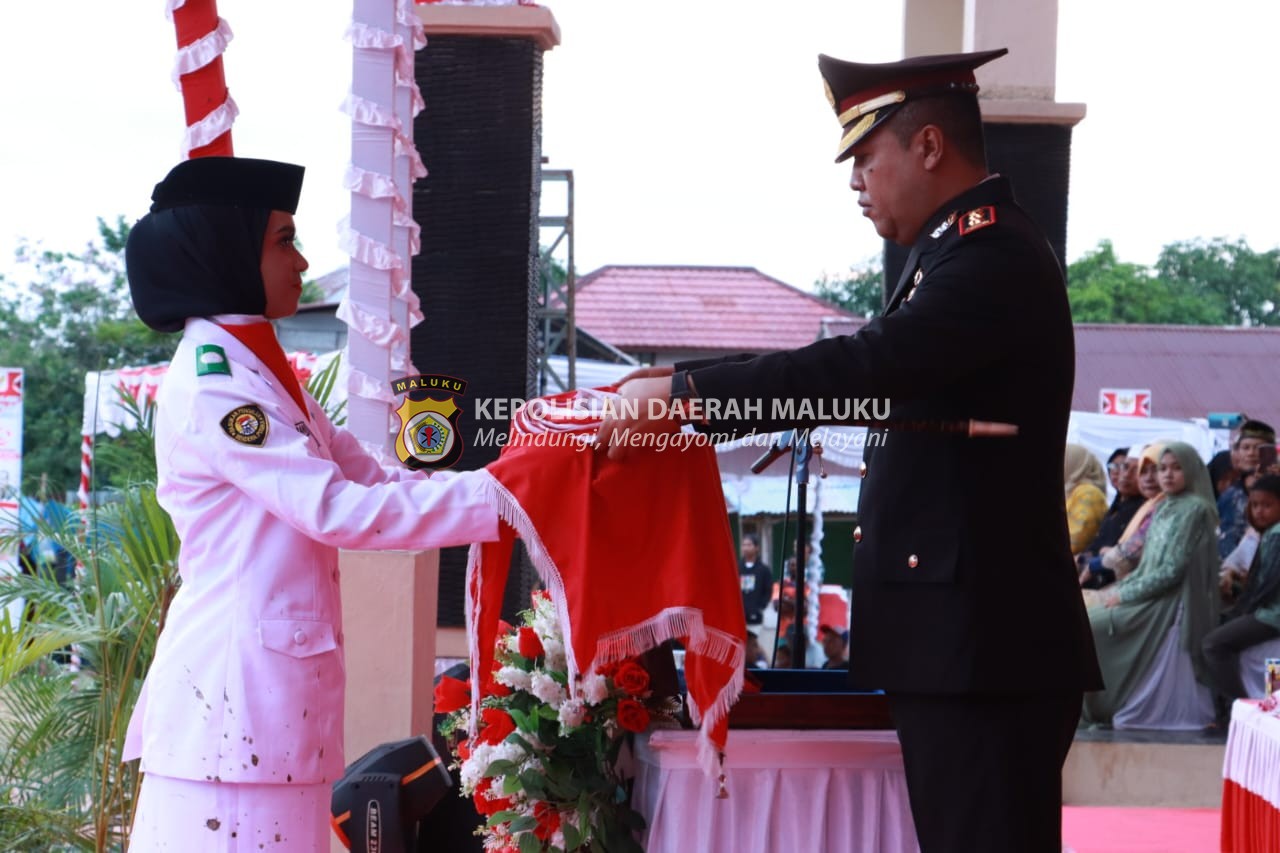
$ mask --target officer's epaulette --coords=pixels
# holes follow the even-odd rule
[[[231,375],[231,366],[224,349],[216,344],[206,344],[197,346],[195,356],[197,377],[214,374]]]
[[[969,211],[960,217],[958,231],[959,235],[963,236],[996,223],[996,211],[994,206],[982,206]]]

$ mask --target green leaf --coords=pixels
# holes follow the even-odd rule
[[[526,833],[520,837],[519,849],[521,853],[540,853],[543,849],[542,842],[531,833]]]
[[[561,825],[561,830],[564,836],[566,850],[571,851],[575,850],[582,845],[584,834],[570,821],[564,821]]]
[[[491,762],[484,771],[483,776],[491,778],[500,775],[505,775],[514,774],[518,769],[518,765],[512,761],[504,759]]]
[[[521,785],[528,796],[532,798],[541,800],[548,799],[548,795],[542,774],[532,770],[527,770],[519,774],[519,778]]]
[[[526,732],[533,733],[537,731],[537,714],[535,713],[531,720],[531,716],[525,712],[512,707],[507,710],[519,730]]]
[[[511,821],[509,829],[513,835],[520,832],[530,832],[537,827],[537,820],[531,816],[523,815]]]

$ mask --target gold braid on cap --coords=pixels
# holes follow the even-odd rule
[[[898,90],[862,102],[851,107],[838,115],[838,122],[842,127],[857,117],[874,111],[891,104],[903,102],[906,98],[906,90]]]

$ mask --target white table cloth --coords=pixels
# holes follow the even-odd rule
[[[716,799],[717,785],[697,764],[696,732],[660,730],[636,738],[637,777],[632,803],[648,820],[645,848],[648,853],[762,853],[918,853],[899,743],[893,731],[805,730],[732,730],[729,734],[725,770],[728,799]]]
[[[1224,782],[1222,810],[1222,850],[1231,853],[1273,853],[1280,848],[1280,717],[1262,710],[1255,700],[1237,700],[1233,705],[1223,770]]]

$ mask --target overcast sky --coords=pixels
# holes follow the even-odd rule
[[[901,5],[887,0],[651,0],[641,3],[564,0],[549,4],[562,30],[563,43],[545,56],[543,149],[553,168],[573,169],[576,183],[576,253],[581,274],[611,264],[748,265],[800,287],[877,255],[881,243],[857,211],[845,166],[831,163],[838,132],[815,67],[818,52],[872,62],[901,57]],[[1074,132],[1067,252],[1071,260],[1110,237],[1122,259],[1149,264],[1166,242],[1197,237],[1244,237],[1259,251],[1278,246],[1275,93],[1262,87],[1273,79],[1280,6],[1272,0],[1060,0],[1057,100],[1086,103],[1089,114]],[[145,212],[151,187],[177,161],[183,126],[181,98],[169,79],[176,41],[161,0],[108,3],[73,1],[6,4],[0,42],[5,118],[0,148],[5,203],[0,206],[0,272],[12,276],[11,250],[21,235],[52,249],[75,249],[93,237],[96,216],[136,218]],[[350,125],[337,108],[350,87],[351,48],[341,38],[352,7],[347,2],[285,3],[278,0],[219,0],[218,9],[237,35],[224,58],[228,82],[242,113],[232,132],[236,154],[301,162],[309,169],[297,222],[315,277],[344,264],[334,229],[349,200],[339,181],[350,151]]]

